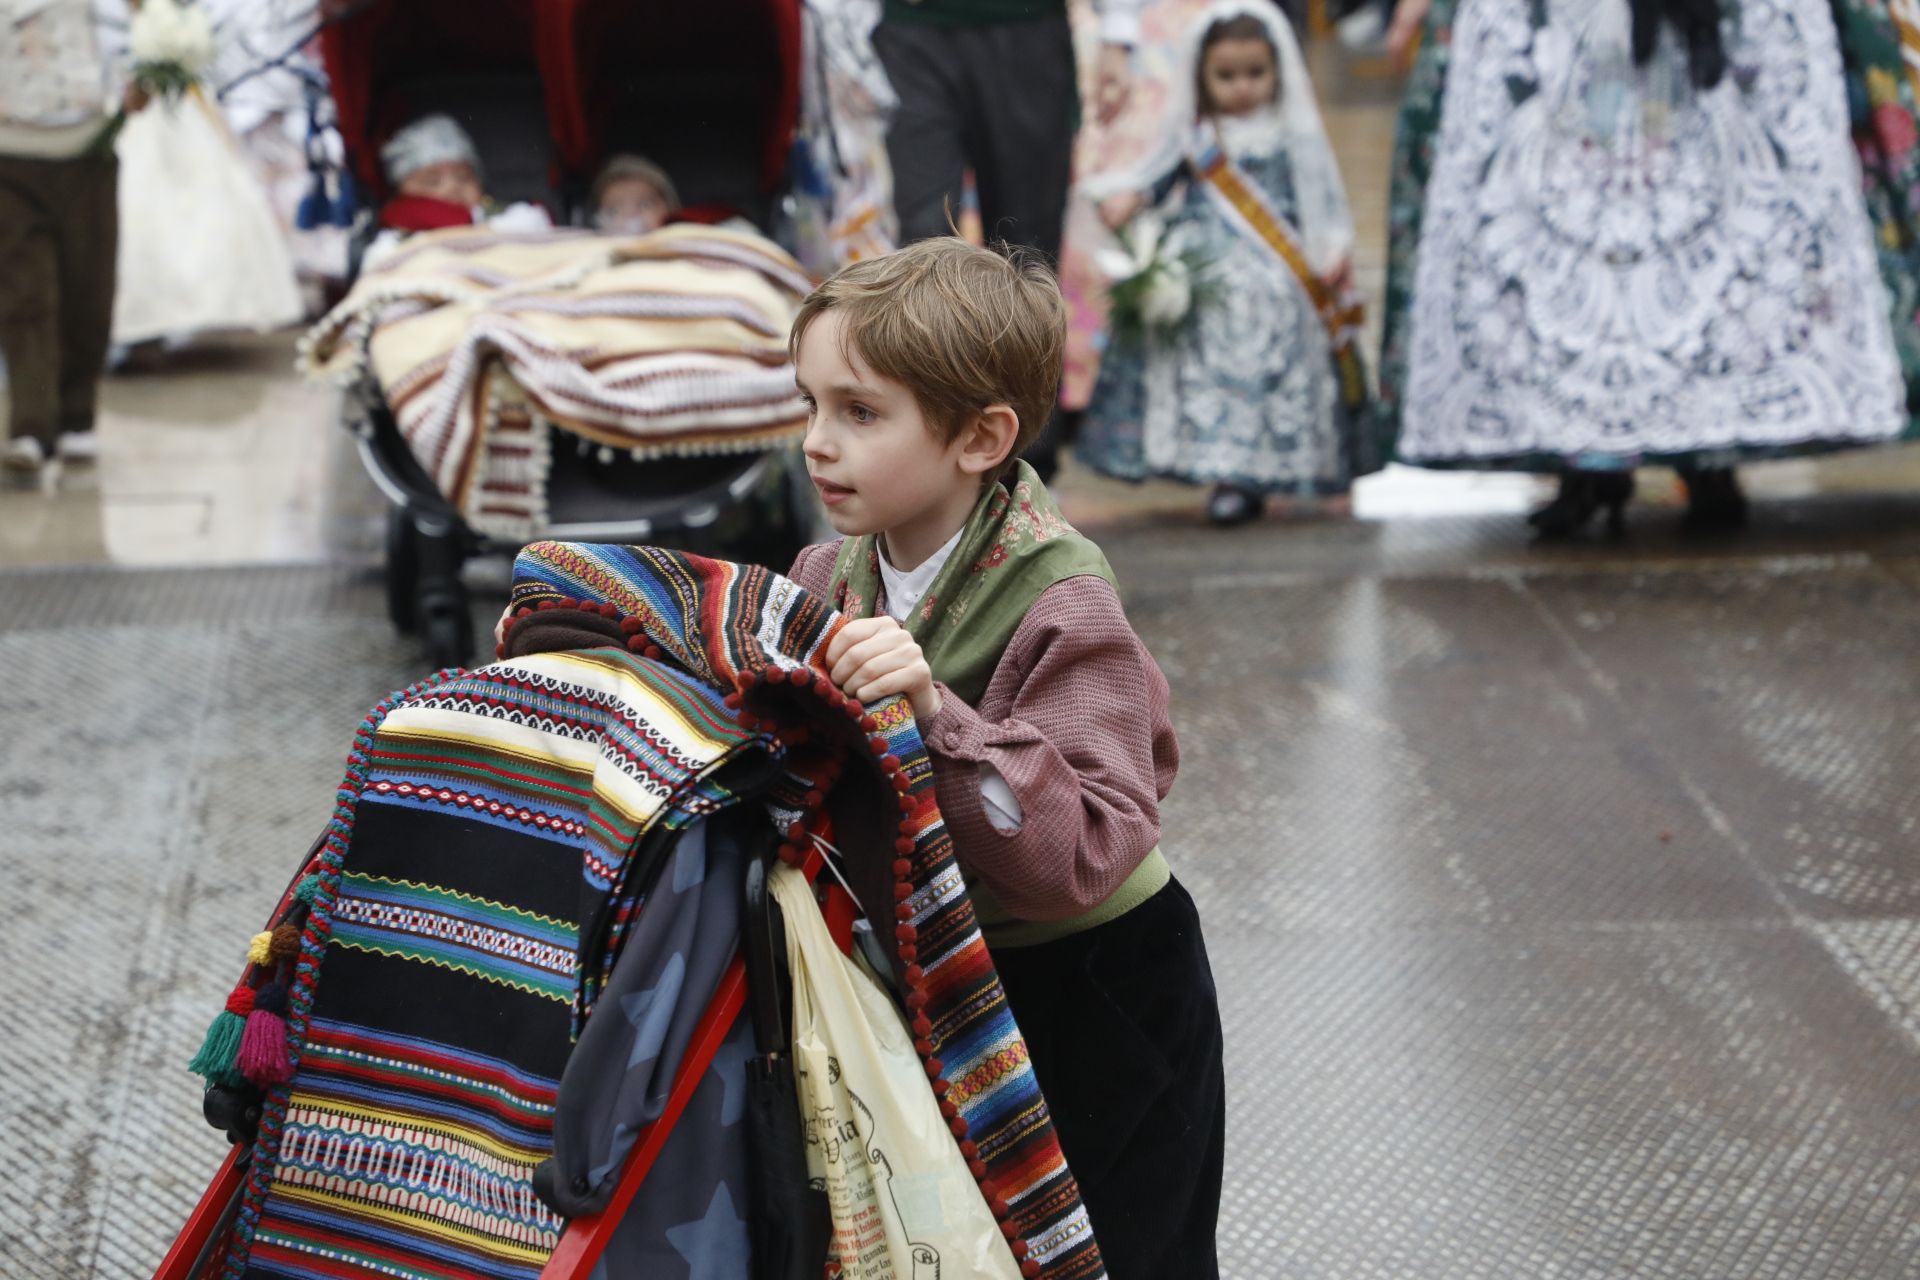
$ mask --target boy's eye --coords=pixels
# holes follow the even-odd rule
[[[856,423],[864,424],[873,421],[877,415],[867,407],[856,403],[850,407],[849,414]]]

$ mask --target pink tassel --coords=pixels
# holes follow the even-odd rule
[[[252,1011],[248,1014],[238,1057],[238,1069],[250,1081],[263,1089],[291,1080],[292,1074],[286,1024],[281,1014],[285,1007],[285,989],[276,983],[257,992]]]

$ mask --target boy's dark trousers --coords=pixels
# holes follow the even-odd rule
[[[10,411],[9,438],[34,437],[51,456],[61,434],[93,429],[98,382],[108,349],[115,287],[118,220],[116,160],[110,155],[52,159],[0,155],[0,350],[6,357]]]
[[[1218,1275],[1215,1236],[1223,1173],[1225,1111],[1221,1029],[1215,989],[1194,903],[1177,879],[1120,919],[1052,943],[995,950],[992,956],[1018,1023],[1112,1280],[1211,1280]]]

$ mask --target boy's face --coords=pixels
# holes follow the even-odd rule
[[[909,388],[873,372],[843,341],[843,320],[829,309],[811,322],[798,343],[796,376],[811,413],[804,448],[808,469],[834,529],[845,536],[886,533],[889,558],[901,569],[913,568],[963,524],[980,494],[981,476],[962,467],[963,436],[945,444],[934,433]]]
[[[485,200],[477,175],[470,164],[460,161],[448,161],[425,166],[408,174],[399,184],[399,193],[404,196],[423,196],[441,200],[468,208],[481,204]]]

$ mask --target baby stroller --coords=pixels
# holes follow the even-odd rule
[[[901,1274],[1088,1280],[1105,1274],[1098,1248],[953,855],[923,740],[902,699],[866,708],[832,688],[822,657],[841,615],[774,573],[665,550],[535,543],[518,556],[505,660],[471,672],[442,672],[375,707],[356,736],[332,823],[306,857],[196,1057],[208,1118],[237,1144],[157,1277],[432,1275],[571,1280],[591,1274],[813,1280],[826,1258],[891,1257]],[[867,1031],[821,1041],[816,958],[846,951],[858,934],[878,1015]],[[822,903],[803,886],[828,864],[841,887]]]
[[[587,188],[604,157],[625,151],[647,155],[672,174],[688,208],[729,211],[765,228],[775,215],[801,96],[799,0],[725,0],[699,5],[582,0],[364,0],[332,13],[319,38],[348,158],[361,189],[379,200],[387,194],[378,148],[395,129],[428,112],[451,113],[475,140],[493,199],[543,203],[561,225],[584,223]],[[470,557],[511,552],[536,537],[667,545],[786,569],[798,549],[826,532],[797,450],[798,420],[782,440],[759,447],[660,454],[603,447],[554,427],[543,477],[545,506],[524,528],[483,528],[422,465],[384,396],[361,378],[346,415],[366,469],[389,500],[385,568],[387,607],[397,629],[419,635],[434,666],[461,665],[473,656],[473,625],[460,569]]]

